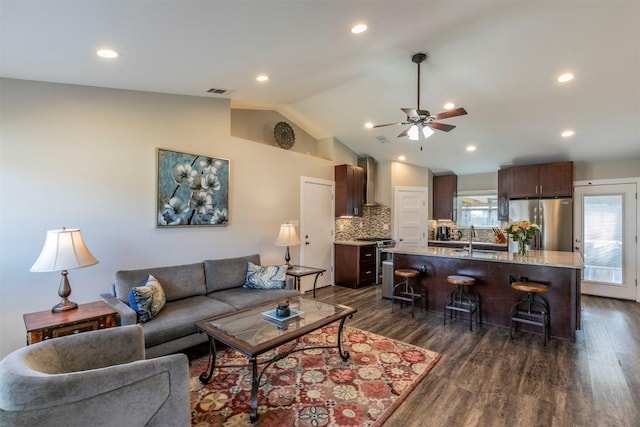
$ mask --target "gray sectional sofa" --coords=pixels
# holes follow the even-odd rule
[[[293,288],[293,281],[288,278],[286,289],[252,289],[244,287],[248,261],[260,266],[260,256],[255,254],[249,256],[215,260],[207,260],[197,263],[166,267],[118,271],[110,294],[102,294],[101,298],[118,312],[118,325],[123,326],[137,323],[137,314],[129,305],[128,299],[130,289],[139,286],[151,274],[159,281],[166,296],[166,304],[154,318],[147,322],[141,324],[144,334],[147,359],[177,352],[206,341],[208,335],[199,333],[194,323],[205,318],[248,308],[272,301],[274,302],[301,294]]]

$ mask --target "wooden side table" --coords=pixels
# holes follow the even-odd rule
[[[302,277],[310,275],[315,275],[313,287],[313,298],[317,297],[316,296],[316,286],[319,275],[320,277],[327,270],[318,268],[297,265],[293,265],[287,270],[286,275],[294,277],[294,285],[296,290],[300,291],[300,281]]]
[[[116,311],[107,304],[100,301],[84,304],[79,304],[78,309],[58,313],[54,313],[49,310],[38,312],[24,314],[23,317],[27,332],[27,345],[50,339],[83,332],[109,328],[116,326]]]

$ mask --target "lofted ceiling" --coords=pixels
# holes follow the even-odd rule
[[[173,0],[155,1],[133,0],[0,0],[0,73],[2,77],[198,96],[230,98],[232,107],[275,109],[318,139],[332,136],[359,154],[391,161],[404,154],[407,163],[459,174],[489,173],[505,165],[567,160],[590,161],[640,158],[640,1],[600,0],[475,0],[377,0]],[[410,56],[424,50],[431,56],[421,67],[421,107],[437,114],[448,100],[467,109],[468,115],[441,121],[458,126],[449,133],[437,131],[421,144],[397,137],[405,126],[365,129],[364,122],[383,123],[404,121],[400,107],[416,107],[417,69]],[[96,57],[96,49],[109,46],[121,54],[115,61]],[[567,70],[576,75],[570,83],[559,84],[556,77]],[[351,26],[363,22],[369,29],[358,36],[350,32]],[[215,95],[206,92],[211,88],[228,89],[231,94]],[[564,129],[573,129],[576,135],[566,139],[559,136]],[[254,79],[261,72],[271,78],[262,84]],[[464,150],[469,144],[478,147],[473,153]]]

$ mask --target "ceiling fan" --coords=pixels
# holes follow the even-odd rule
[[[426,139],[433,134],[433,129],[448,132],[456,127],[453,125],[437,122],[440,120],[468,114],[467,111],[462,107],[440,113],[432,116],[429,111],[420,109],[420,64],[428,58],[428,53],[424,52],[412,55],[412,61],[417,64],[418,68],[417,75],[417,108],[400,108],[407,116],[406,121],[376,125],[373,128],[395,125],[411,125],[397,136],[400,138],[407,136],[412,140],[420,140],[420,132]]]

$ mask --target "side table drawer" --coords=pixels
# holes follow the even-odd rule
[[[106,320],[103,316],[103,318],[95,319],[83,322],[79,322],[74,324],[65,325],[60,327],[54,328],[49,329],[49,328],[43,330],[43,339],[46,340],[51,338],[55,338],[79,333],[84,332],[91,331],[104,328],[106,324]],[[102,328],[99,326],[102,325]]]

